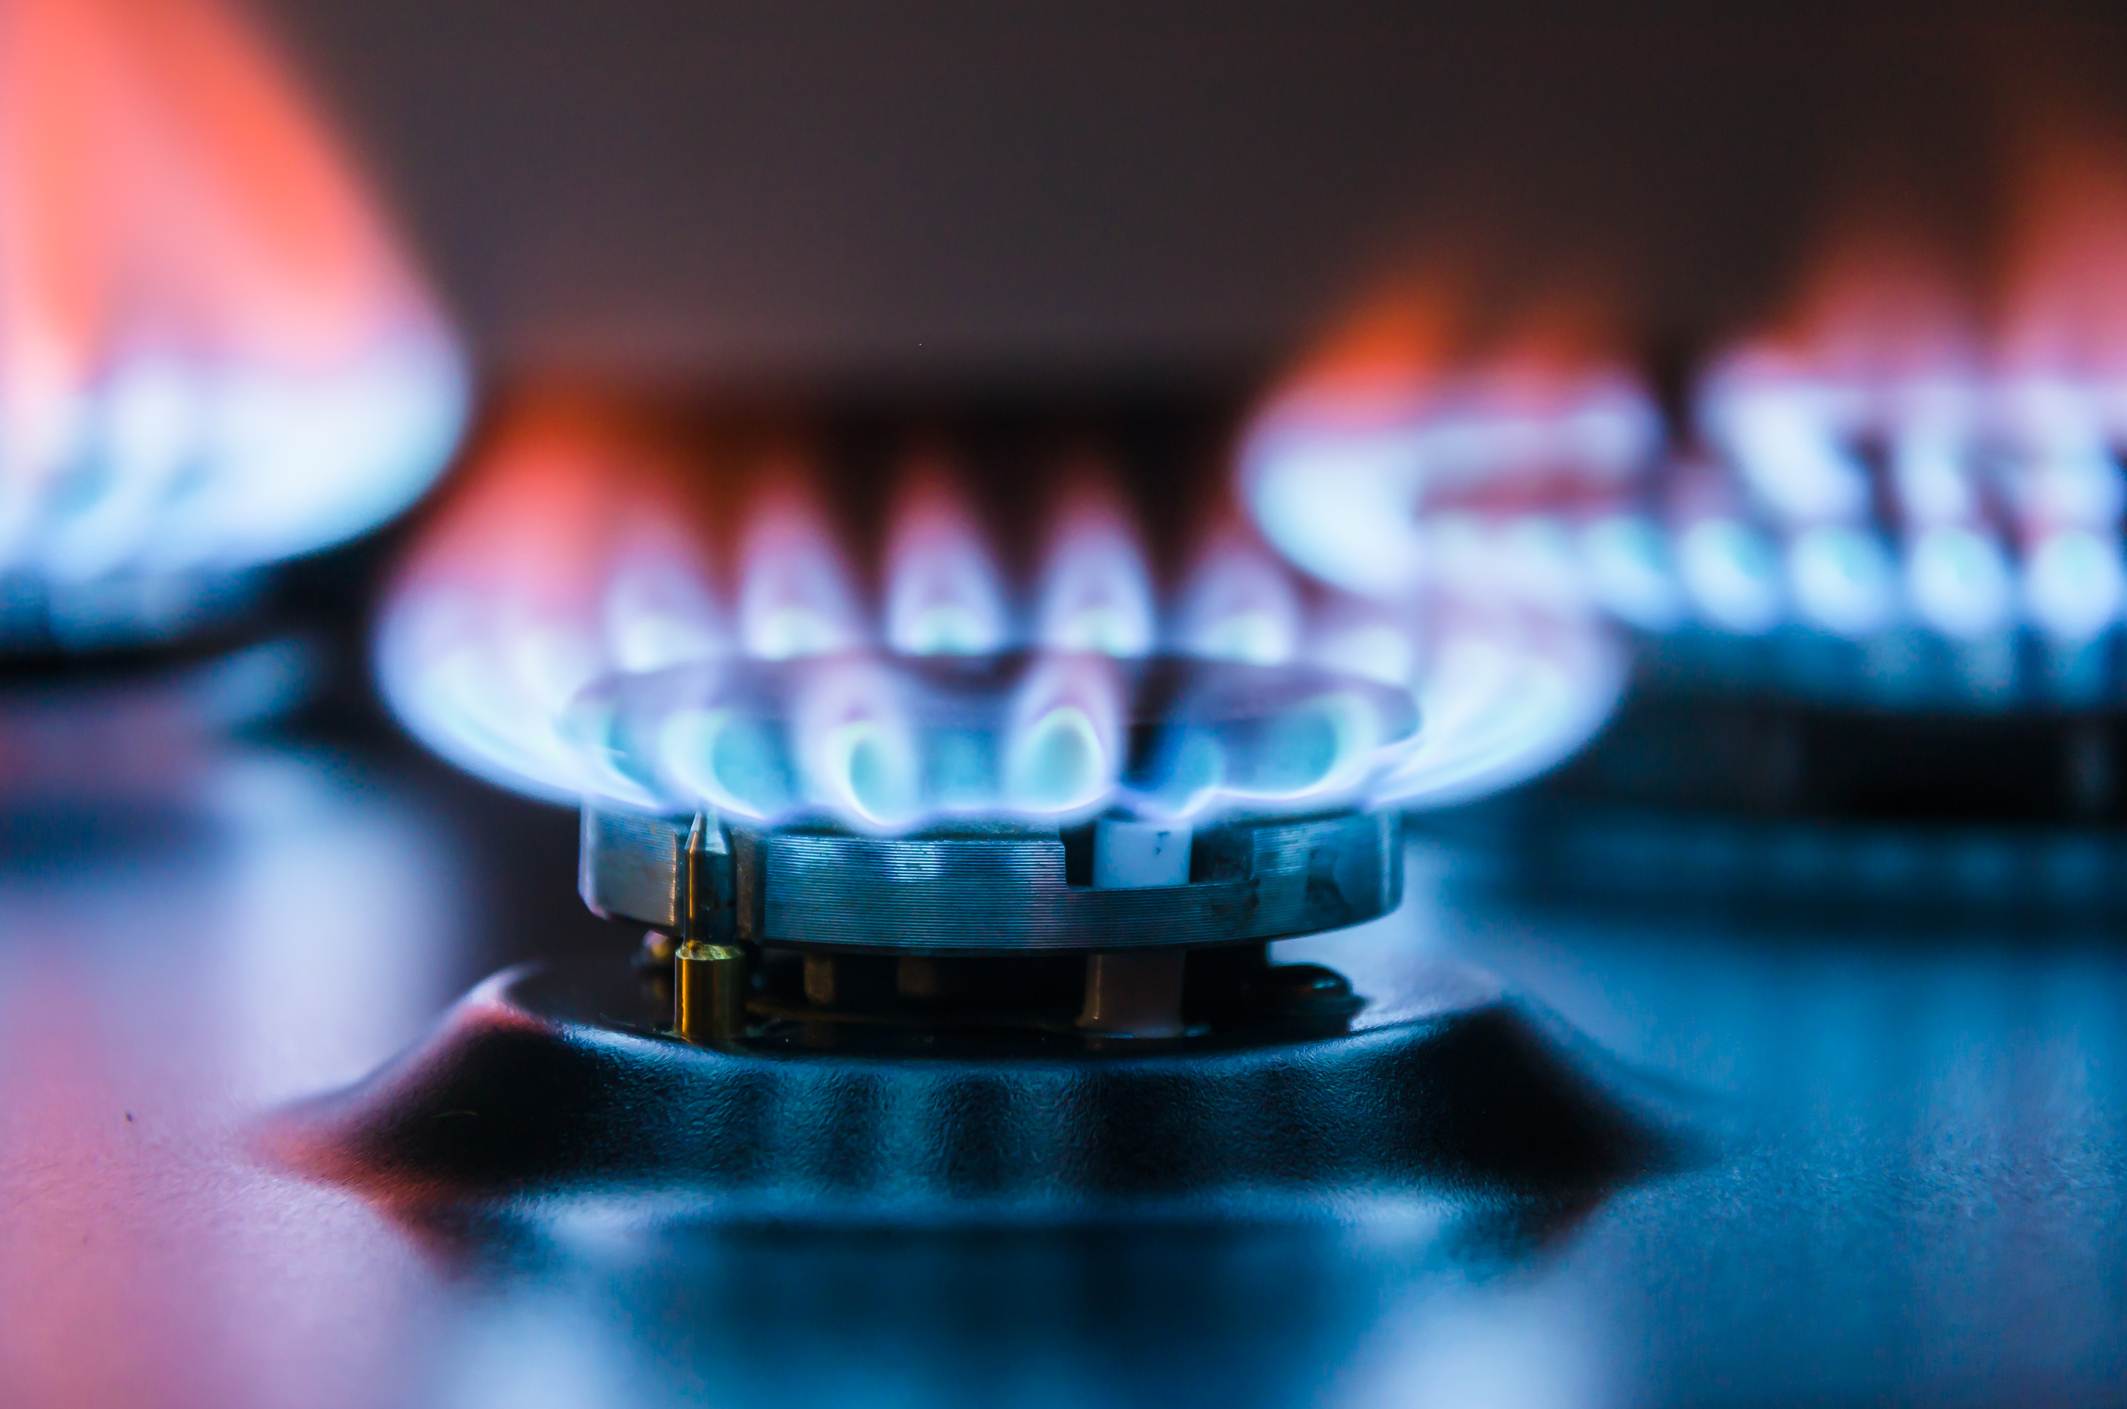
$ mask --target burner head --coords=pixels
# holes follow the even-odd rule
[[[1213,947],[1252,956],[1195,965],[1194,992],[1217,980],[1222,1012],[1251,1008],[1263,983],[1264,942],[1352,925],[1390,912],[1401,899],[1401,817],[1367,807],[1366,787],[1404,757],[1417,734],[1409,693],[1332,672],[1168,658],[1134,661],[1053,653],[968,657],[833,656],[782,662],[716,662],[603,682],[579,701],[576,724],[628,803],[591,799],[583,809],[580,891],[594,912],[649,927],[653,968],[674,963],[677,1028],[689,1033],[691,1012],[723,1038],[742,1033],[747,1015],[894,1023],[947,1016],[959,1024],[1050,1026],[1060,993],[1084,985],[1076,1030],[1179,1038],[1198,1028],[1184,1011],[1184,954]],[[802,956],[802,985],[775,977]],[[882,1001],[851,1008],[851,995],[874,989]]]
[[[1416,737],[1416,711],[1407,692],[1331,672],[1170,658],[1129,661],[1052,653],[979,657],[831,657],[781,662],[723,661],[610,681],[589,691],[578,711],[608,769],[653,807],[585,806],[581,890],[594,911],[689,937],[794,947],[936,954],[1167,947],[1257,941],[1349,925],[1385,913],[1400,895],[1399,827],[1393,817],[1353,809],[1367,784]]]
[[[721,824],[706,816],[672,818],[587,805],[583,813],[580,885],[585,901],[599,914],[672,935],[799,949],[950,955],[1191,947],[1292,937],[1357,924],[1392,911],[1401,899],[1402,861],[1400,815],[1352,812],[1303,818],[1229,819],[1204,827],[1107,819],[1071,828],[1018,824],[964,824],[907,836],[871,836],[817,826],[755,830]]]

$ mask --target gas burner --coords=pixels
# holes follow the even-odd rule
[[[398,1210],[475,1205],[518,1218],[578,1195],[633,1191],[666,1216],[732,1225],[996,1226],[1142,1219],[1330,1221],[1453,1205],[1508,1217],[1585,1208],[1617,1188],[1700,1162],[1715,1148],[1706,1107],[1643,1081],[1476,972],[1350,933],[1309,942],[1318,955],[1363,976],[1364,1006],[1341,990],[1335,1016],[1308,1015],[1327,969],[1283,965],[1286,1021],[1265,1018],[1221,1044],[1122,1043],[1038,1052],[940,1031],[887,1049],[846,1039],[893,1028],[814,1020],[812,1049],[760,1038],[704,1048],[611,1023],[612,997],[571,999],[567,973],[505,974],[467,995],[424,1044],[357,1086],[285,1109],[262,1131],[265,1147],[295,1169],[388,1199]]]
[[[1401,897],[1400,818],[1363,808],[1364,791],[1417,737],[1409,693],[1331,672],[1166,658],[1132,661],[1054,653],[978,657],[829,657],[790,662],[720,661],[603,682],[586,693],[576,714],[615,780],[664,809],[588,801],[583,812],[581,893],[596,913],[650,927],[652,967],[677,964],[675,1030],[694,1041],[814,1042],[817,1024],[1040,1035],[1037,1045],[1121,1037],[1186,1039],[1292,1007],[1265,995],[1305,990],[1300,1006],[1317,1015],[1350,1011],[1349,985],[1325,970],[1296,979],[1266,967],[1265,942],[1353,925],[1391,911]]]
[[[1356,925],[1392,915],[1403,898],[1403,817],[1369,787],[1396,775],[1421,734],[1410,692],[1311,667],[1044,653],[912,658],[861,652],[774,662],[735,656],[599,681],[579,696],[565,731],[610,786],[582,806],[580,892],[598,915],[647,930],[630,993],[619,961],[576,985],[505,974],[468,997],[427,1043],[358,1087],[287,1113],[271,1138],[294,1165],[352,1185],[479,1201],[626,1183],[715,1209],[719,1219],[989,1221],[1114,1216],[1181,1204],[1204,1216],[1319,1214],[1478,1186],[1510,1201],[1582,1198],[1683,1156],[1687,1124],[1492,981]],[[1305,938],[1304,962],[1273,962],[1274,944]]]
[[[581,879],[585,901],[600,914],[653,927],[647,954],[677,965],[675,1030],[692,1041],[817,1045],[816,1023],[904,1026],[926,1032],[1018,1030],[1054,1047],[1058,1038],[1177,1038],[1226,1035],[1263,1017],[1345,1017],[1357,1007],[1343,978],[1312,965],[1295,974],[1268,966],[1265,942],[1345,927],[1389,913],[1402,897],[1401,823],[1394,813],[1347,813],[1300,819],[1229,820],[1201,829],[1109,817],[1075,828],[972,824],[895,838],[820,828],[736,829],[709,818],[674,819],[585,808]]]

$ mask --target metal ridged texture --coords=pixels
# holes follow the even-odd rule
[[[579,865],[579,891],[588,906],[603,917],[636,921],[653,928],[677,932],[685,922],[685,858],[691,818],[677,821],[664,817],[586,806],[582,813]]]
[[[702,932],[776,945],[937,953],[1187,946],[1289,937],[1356,924],[1394,910],[1401,897],[1400,816],[1383,813],[1230,824],[1199,834],[1196,847],[1215,877],[1173,887],[1102,890],[1068,883],[1064,842],[1054,831],[975,836],[898,838],[792,831],[729,834],[729,853],[699,859],[730,874],[700,892],[731,900],[700,920]],[[628,826],[603,820],[618,815],[587,808],[582,874],[585,899],[602,914],[668,929],[680,924],[683,868],[690,819],[641,818]],[[628,908],[636,895],[648,902],[642,911]]]

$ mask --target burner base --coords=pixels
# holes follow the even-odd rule
[[[1225,1046],[1339,1036],[1365,1004],[1341,974],[1320,964],[1271,964],[1266,944],[1075,953],[923,957],[682,943],[653,930],[646,936],[635,967],[648,986],[644,1025],[662,1028],[651,1013],[673,1013],[672,1032],[700,1045],[766,1051],[828,1050],[880,1054],[936,1054],[941,1038],[958,1050],[996,1055],[1055,1055],[1116,1045],[1212,1039]],[[721,1007],[707,1001],[713,989],[732,999]]]
[[[544,1012],[536,986],[502,974],[463,999],[428,1042],[357,1087],[285,1111],[268,1126],[268,1144],[294,1168],[401,1202],[491,1202],[625,1188],[695,1201],[720,1220],[1054,1221],[1183,1208],[1203,1216],[1344,1216],[1366,1201],[1473,1193],[1576,1199],[1679,1164],[1700,1142],[1686,1117],[1552,1021],[1465,969],[1409,960],[1341,1036],[1304,1040],[1212,1035],[1050,1055],[1000,1054],[978,1034],[931,1033],[923,1053],[885,1060],[875,1053],[757,1039],[727,1050],[702,1049],[649,1031],[593,1025]]]

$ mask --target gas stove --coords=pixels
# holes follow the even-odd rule
[[[580,796],[580,899],[616,927],[600,973],[502,978],[468,998],[434,1036],[360,1086],[286,1113],[271,1139],[293,1167],[360,1189],[413,1186],[490,1199],[634,1183],[740,1223],[1022,1226],[1196,1214],[1317,1223],[1335,1210],[1429,1202],[1444,1182],[1475,1181],[1509,1203],[1547,1203],[1669,1166],[1703,1144],[1671,1103],[1625,1078],[1475,969],[1371,936],[1404,905],[1406,799],[1460,794],[1541,767],[1589,727],[1615,688],[1615,650],[1595,622],[1563,612],[1488,631],[1493,669],[1457,679],[1429,721],[1409,680],[1424,673],[1422,620],[1305,590],[1232,520],[1181,551],[1188,566],[1166,602],[1124,463],[1144,463],[1120,426],[1108,455],[1055,458],[1029,533],[1014,534],[999,486],[1060,419],[1039,413],[988,439],[934,425],[911,457],[908,428],[875,422],[836,453],[759,440],[731,484],[703,466],[722,439],[671,408],[554,406],[530,400],[504,419],[390,586],[376,656],[388,700],[438,751],[534,795]],[[831,513],[882,460],[893,477],[875,546]],[[1170,444],[1202,413],[1167,410]],[[860,587],[867,557],[886,578],[874,597]],[[460,1129],[448,1110],[490,1113]]]
[[[2120,1396],[2127,1064],[2119,738],[2127,677],[2127,156],[2085,55],[2036,30],[1984,114],[1935,14],[1830,32],[1573,26],[1571,44],[1378,15],[1200,17],[1176,7],[736,17],[625,5],[593,27],[534,2],[492,25],[389,4],[0,0],[0,1401],[228,1405],[2086,1403]],[[1829,169],[1877,152],[1845,207],[1769,157],[1769,139]]]

